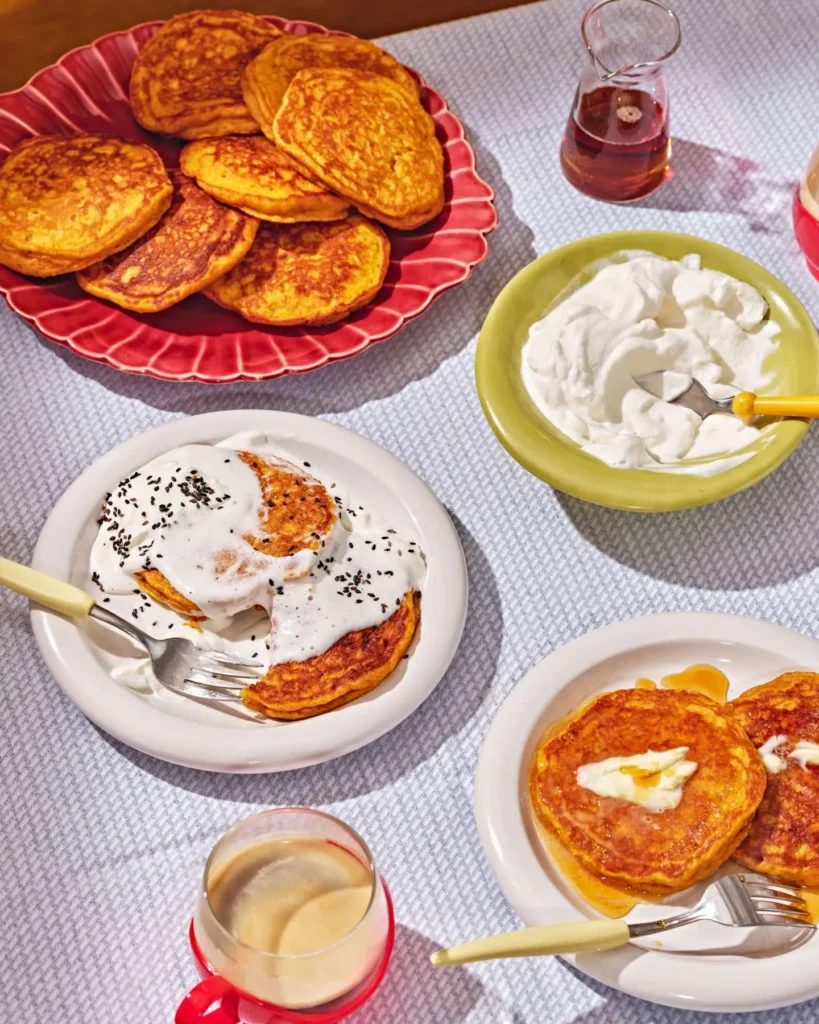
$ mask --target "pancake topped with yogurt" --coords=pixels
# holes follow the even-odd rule
[[[182,635],[202,647],[259,659],[259,665],[274,666],[317,659],[345,638],[369,635],[406,606],[407,596],[419,595],[425,574],[424,559],[416,540],[400,537],[393,528],[311,473],[310,464],[297,465],[264,435],[239,434],[216,445],[188,445],[159,456],[121,482],[105,500],[91,556],[92,581],[107,596],[98,598],[119,614],[130,614],[145,631],[157,636]],[[385,676],[394,666],[397,647],[384,652]],[[400,658],[412,638],[413,629],[403,629]],[[349,691],[357,696],[354,678]]]

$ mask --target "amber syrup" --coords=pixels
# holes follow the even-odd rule
[[[635,200],[652,192],[662,184],[668,172],[670,155],[667,112],[652,96],[641,90],[604,86],[583,95],[575,104],[575,110],[568,123],[561,147],[561,166],[566,179],[580,191],[595,198],[615,202]]]

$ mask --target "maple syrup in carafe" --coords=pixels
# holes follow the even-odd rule
[[[669,172],[671,142],[668,130],[668,114],[661,104],[646,91],[607,85],[584,93],[576,99],[561,146],[561,164],[564,175],[575,188],[592,197],[613,202],[634,200],[649,194],[661,185]]]

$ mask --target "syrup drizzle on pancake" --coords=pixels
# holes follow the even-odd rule
[[[809,913],[814,924],[819,924],[819,888],[811,888],[805,887],[801,889],[801,895],[807,904]]]
[[[537,819],[533,818],[536,824],[539,836],[552,862],[565,882],[591,907],[608,918],[623,918],[639,903],[653,898],[642,897],[619,890],[600,880],[582,866],[560,842],[555,836],[551,835]]]
[[[694,664],[679,673],[667,675],[661,681],[661,686],[667,689],[688,690],[702,694],[719,703],[725,703],[727,699],[729,681],[727,677],[720,669],[708,664]]]
[[[705,695],[718,703],[725,703],[727,699],[729,681],[726,675],[719,669],[714,666],[703,663],[699,663],[690,666],[682,671],[664,676],[659,684],[662,688],[674,690],[687,690]],[[652,690],[657,689],[657,683],[647,677],[640,677],[635,683],[635,689],[641,689]]]

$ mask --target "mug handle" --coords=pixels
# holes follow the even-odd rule
[[[232,1008],[226,1008],[222,1001],[225,996],[235,992],[232,985],[225,979],[217,975],[211,975],[194,986],[183,999],[176,1012],[174,1024],[240,1024],[240,1019],[235,1010],[235,999]]]

